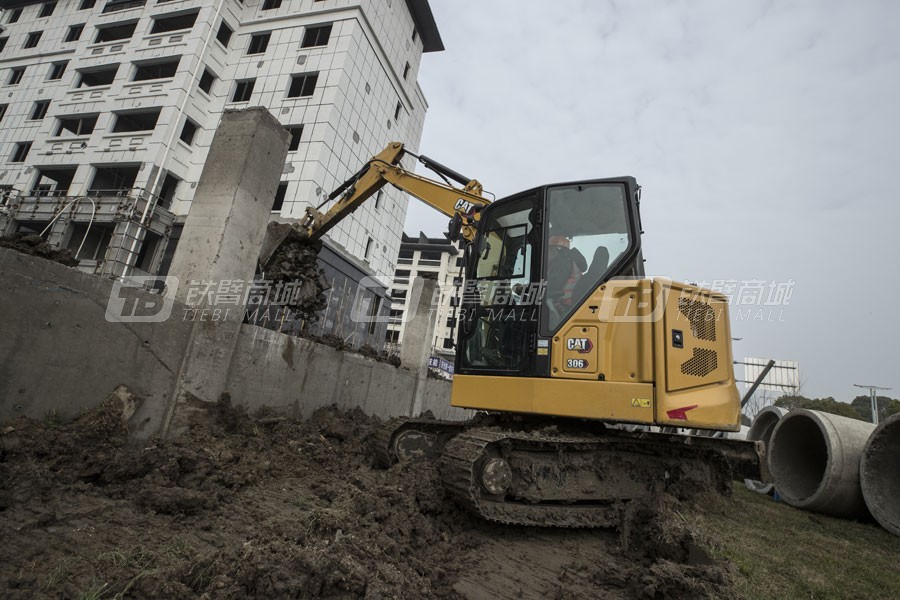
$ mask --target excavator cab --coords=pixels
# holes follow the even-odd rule
[[[614,276],[643,276],[640,239],[639,186],[632,176],[542,186],[498,201],[482,209],[477,235],[467,254],[466,285],[462,295],[457,370],[461,374],[492,374],[504,376],[550,376],[550,353],[540,351],[591,293]]]

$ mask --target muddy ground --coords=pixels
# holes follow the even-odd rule
[[[307,423],[262,416],[250,418],[223,400],[216,409],[214,418],[172,442],[152,441],[134,449],[126,444],[127,432],[119,400],[111,398],[71,423],[62,423],[51,413],[42,421],[19,420],[0,426],[0,596],[7,598],[245,598],[323,597],[328,598],[666,598],[730,596],[731,566],[712,560],[683,527],[682,506],[639,507],[622,530],[553,530],[490,525],[463,512],[445,499],[434,470],[425,464],[397,465],[386,471],[373,467],[369,445],[377,421],[359,412],[319,411]]]

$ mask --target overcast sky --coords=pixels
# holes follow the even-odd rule
[[[891,396],[900,397],[900,283],[900,207],[900,35],[900,1],[640,1],[430,0],[447,50],[425,55],[418,77],[430,105],[420,151],[483,183],[497,198],[544,183],[630,174],[643,186],[644,255],[648,273],[692,282],[736,281],[738,295],[743,282],[758,280],[792,287],[787,306],[731,306],[735,355],[800,361],[804,395],[831,396],[847,402],[860,392],[852,383],[894,386]],[[446,219],[412,200],[405,230],[438,234],[446,229]]]

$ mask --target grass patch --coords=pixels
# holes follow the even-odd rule
[[[44,423],[47,428],[52,429],[57,429],[63,425],[64,420],[58,410],[54,408],[47,411],[44,416]]]
[[[736,483],[732,498],[711,496],[688,518],[694,528],[710,544],[715,555],[726,558],[737,567],[734,584],[736,594],[746,599],[791,598],[838,599],[847,598],[900,598],[900,538],[890,534],[874,523],[863,523],[829,517],[799,510],[760,494],[752,493]]]

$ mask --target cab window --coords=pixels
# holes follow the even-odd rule
[[[547,225],[545,229],[545,273],[546,289],[544,318],[545,330],[554,331],[606,278],[611,266],[626,252],[632,240],[624,185],[617,183],[596,183],[549,187],[547,197]]]

